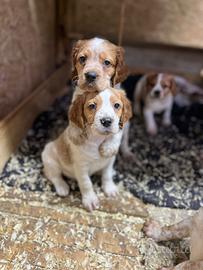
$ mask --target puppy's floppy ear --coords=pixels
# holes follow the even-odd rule
[[[81,47],[83,43],[83,40],[78,40],[74,45],[72,49],[72,80],[73,82],[77,81],[78,77],[78,75],[76,67],[77,60],[77,56]]]
[[[127,77],[129,75],[129,71],[127,65],[125,64],[124,57],[124,49],[121,47],[117,47],[116,52],[116,61],[115,72],[113,76],[112,81],[113,86],[114,86],[119,83],[123,82]]]
[[[69,121],[73,122],[75,125],[81,129],[84,129],[86,121],[86,119],[84,113],[84,106],[86,97],[83,93],[83,95],[79,95],[74,101],[71,105],[69,111],[68,115],[69,119]]]
[[[132,117],[132,108],[131,103],[126,96],[125,91],[121,90],[118,90],[120,97],[121,100],[123,104],[122,114],[121,115],[120,122],[119,124],[121,129],[122,129],[124,124]]]
[[[172,77],[171,76],[170,81],[171,85],[170,86],[171,91],[174,97],[176,95],[177,91],[175,79]]]

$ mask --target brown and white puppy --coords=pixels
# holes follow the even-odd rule
[[[102,91],[106,88],[112,86],[118,89],[120,88],[120,83],[125,80],[128,74],[128,70],[124,60],[124,48],[115,45],[107,40],[95,37],[91,39],[83,40],[79,40],[73,48],[72,53],[72,79],[76,85],[73,97],[73,100],[79,95],[83,94],[85,92],[98,91],[98,92]],[[125,127],[123,134],[123,137],[121,145],[121,152],[125,158],[129,157],[132,159],[133,154],[131,153],[128,141],[129,122]],[[115,144],[112,142],[108,142],[104,142],[104,148],[107,148],[109,144]],[[112,154],[109,152],[103,151],[107,154],[107,153]],[[113,153],[115,151],[112,149]]]
[[[158,242],[184,238],[185,237],[190,237],[190,247],[191,249],[190,260],[182,263],[174,267],[165,268],[165,267],[160,270],[202,270],[203,268],[203,208],[200,208],[197,214],[192,217],[188,217],[179,223],[171,226],[167,226],[161,227],[159,223],[155,221],[151,221],[146,223],[144,228],[144,232],[145,232],[147,236],[152,238]]]
[[[81,95],[77,96],[71,106],[69,112],[69,125],[61,135],[54,141],[47,144],[42,154],[45,176],[54,184],[57,193],[61,196],[66,196],[69,192],[69,188],[62,176],[63,175],[77,180],[82,196],[82,200],[84,207],[91,211],[99,206],[99,202],[92,185],[90,176],[97,172],[101,172],[102,178],[102,187],[106,195],[114,197],[117,193],[117,188],[113,181],[113,166],[120,144],[124,125],[132,115],[131,106],[123,91],[118,91],[112,88],[107,88],[100,92],[85,92]],[[107,143],[103,144],[104,140]]]
[[[163,112],[163,125],[168,126],[171,124],[171,113],[173,102],[174,97],[176,93],[176,85],[174,79],[171,75],[160,73],[153,73],[151,74],[147,74],[142,77],[137,84],[134,95],[134,112],[137,114],[141,114],[141,107],[143,104],[143,113],[146,125],[146,129],[149,134],[154,135],[157,133],[157,126],[154,118],[154,114]]]
[[[72,79],[77,83],[76,92],[87,91],[101,91],[106,88],[110,87],[122,82],[128,75],[128,71],[124,61],[124,50],[122,47],[114,45],[114,44],[104,39],[98,38],[94,38],[86,40],[79,40],[73,48],[72,53],[72,60],[73,64],[72,75]]]

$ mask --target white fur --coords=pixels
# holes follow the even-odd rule
[[[164,112],[163,117],[163,125],[167,126],[171,124],[171,113],[173,102],[173,97],[172,93],[169,93],[165,96],[163,96],[163,89],[161,85],[161,81],[163,78],[163,74],[161,73],[157,75],[157,81],[155,85],[151,90],[150,92],[143,101],[144,103],[143,113],[145,121],[147,132],[152,135],[155,135],[157,132],[157,127],[154,116],[155,113],[159,113]],[[137,84],[135,91],[134,97],[135,99],[134,107],[134,111],[137,115],[141,113],[141,106],[139,98],[146,84],[147,75],[144,75]],[[154,91],[158,90],[161,91],[160,92],[160,98],[154,98]]]
[[[96,37],[94,38],[90,41],[90,45],[92,49],[93,50],[98,51],[99,50],[100,51],[102,44],[104,41],[103,39]]]
[[[99,93],[102,100],[102,105],[95,115],[93,126],[87,130],[87,139],[80,145],[74,143],[69,136],[74,132],[76,137],[78,136],[77,131],[80,128],[75,128],[74,124],[70,123],[65,132],[66,141],[70,147],[71,151],[71,157],[73,161],[71,164],[64,163],[57,151],[54,141],[47,144],[42,154],[42,158],[44,165],[47,177],[51,180],[55,187],[58,194],[63,196],[68,194],[69,190],[68,186],[64,181],[61,176],[63,174],[78,181],[79,186],[82,196],[82,201],[84,206],[91,211],[99,206],[99,202],[92,185],[90,176],[97,172],[101,172],[102,176],[102,187],[105,193],[110,196],[115,196],[117,193],[117,188],[113,181],[113,166],[115,159],[115,148],[118,152],[122,136],[122,130],[119,129],[119,120],[110,102],[111,93],[109,89],[107,89]],[[107,128],[112,132],[107,135],[98,133],[105,130],[100,121],[104,117],[111,117],[113,121],[111,128]],[[99,147],[106,139],[110,142],[104,146],[106,151],[110,151],[109,157],[105,157],[101,156]],[[55,167],[54,174],[49,175],[49,165],[51,170],[51,168]]]

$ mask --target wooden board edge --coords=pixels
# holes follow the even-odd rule
[[[61,95],[67,81],[70,77],[70,73],[71,69],[69,64],[65,64],[56,70],[40,85],[13,110],[7,117],[0,122],[0,174],[4,167],[10,156],[17,148],[19,144],[25,136],[28,130],[32,125],[32,124],[35,119],[41,112],[45,110],[52,104],[56,97]]]

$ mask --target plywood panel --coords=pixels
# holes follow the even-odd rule
[[[174,1],[166,0],[126,0],[126,15],[124,27],[123,43],[126,45],[134,45],[138,43],[153,43],[184,46],[203,48],[203,0],[178,0]],[[69,25],[69,31],[72,32],[82,33],[86,36],[90,36],[101,35],[117,43],[118,38],[119,18],[122,0],[116,0],[111,1],[107,0],[97,1],[91,0],[87,1],[83,0],[79,0],[75,1],[71,0],[70,2],[66,23],[70,22],[70,16],[71,18],[71,25]]]
[[[150,217],[160,221],[163,224],[171,224],[179,221],[187,215],[190,211],[173,209],[157,208],[149,205],[145,205],[126,191],[120,189],[120,197],[114,199],[119,206],[118,213],[112,213],[112,209],[111,202],[97,189],[103,208],[91,213],[84,210],[81,204],[76,202],[80,201],[79,194],[72,194],[66,198],[62,198],[56,197],[53,193],[29,192],[4,186],[0,188],[0,237],[1,241],[0,258],[0,269],[51,269],[58,270],[84,269],[88,270],[97,269],[104,269],[121,270],[126,269],[143,270],[158,269],[162,266],[171,265],[176,257],[177,246],[170,246],[171,250],[163,245],[159,245],[152,240],[144,236],[142,228],[146,218],[134,216],[137,206],[146,208],[150,212]],[[128,207],[129,203],[134,211],[129,212]]]
[[[57,70],[46,80],[20,103],[4,120],[0,122],[0,150],[1,148],[0,157],[0,172],[1,172],[6,162],[10,156],[12,152],[16,150],[19,144],[26,134],[27,130],[31,127],[32,123],[39,113],[48,108],[58,95],[59,96],[63,91],[64,87],[70,74],[70,66],[65,65]]]
[[[203,68],[203,50],[186,49],[182,48],[182,49],[174,47],[167,47],[163,46],[159,47],[147,46],[138,46],[134,47],[125,47],[126,57],[126,61],[132,73],[143,73],[151,71],[166,72],[176,74],[183,75],[189,78],[194,79],[200,80],[201,71]]]
[[[2,0],[0,10],[0,23],[1,27],[0,36],[0,120],[6,115],[26,96],[33,90],[54,70],[55,64],[55,5],[53,0],[45,0],[41,1],[29,0],[30,1],[24,0],[15,1],[9,0]]]

